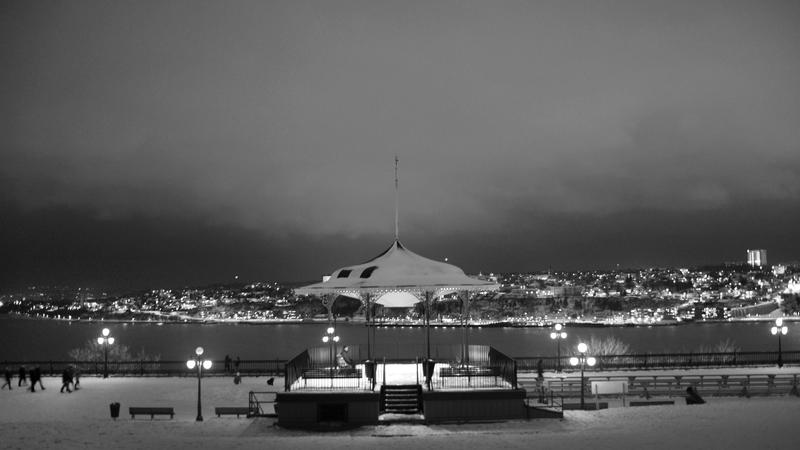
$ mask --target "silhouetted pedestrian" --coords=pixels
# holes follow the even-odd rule
[[[239,356],[237,355],[236,359],[234,363],[234,368],[237,373],[239,371],[240,363],[241,361]]]
[[[544,387],[543,366],[543,362],[540,358],[537,363],[537,388],[539,399],[539,403],[545,403],[545,391]]]
[[[224,369],[226,373],[229,373],[231,370],[231,364],[232,360],[230,356],[227,354],[225,355],[224,364]]]
[[[71,368],[67,365],[62,372],[62,386],[60,391],[62,394],[66,388],[67,393],[71,393],[70,384],[73,384],[72,373]]]
[[[73,370],[74,380],[74,389],[76,390],[80,389],[80,374],[81,374],[80,370],[77,366],[73,365],[74,366],[71,366]]]
[[[9,390],[13,389],[12,388],[11,383],[13,375],[13,373],[11,369],[7,366],[6,365],[4,372],[5,382],[0,389],[5,388],[7,385]]]
[[[37,381],[41,389],[46,390],[42,383],[41,376],[41,367],[37,366],[31,370],[30,375],[30,379],[31,383],[30,388],[31,392],[35,392],[35,388]]]
[[[24,365],[19,366],[18,374],[19,378],[18,383],[18,387],[25,386],[27,386],[27,371]]]

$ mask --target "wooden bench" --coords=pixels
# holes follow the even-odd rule
[[[239,418],[241,414],[242,415],[249,416],[250,412],[249,407],[215,407],[215,413],[219,418],[222,415],[235,415]]]
[[[664,405],[674,405],[674,400],[651,400],[647,401],[630,401],[628,406],[635,407],[643,406]]]
[[[169,415],[171,419],[174,418],[174,411],[173,407],[129,407],[129,413],[132,419],[134,419],[136,415],[150,415],[152,420],[155,415]]]

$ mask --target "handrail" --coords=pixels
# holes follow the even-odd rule
[[[800,364],[800,351],[752,351],[748,352],[736,351],[735,352],[685,353],[647,353],[616,355],[594,355],[597,359],[597,364],[593,367],[586,370],[613,370],[663,368],[729,367],[750,366],[761,366],[777,364],[779,354],[784,365]],[[538,361],[542,360],[542,369],[547,370],[555,370],[559,366],[557,357],[551,356],[536,356],[532,357],[513,357],[517,362],[519,371],[524,372],[537,370]],[[560,367],[569,367],[568,362],[570,355],[562,355]]]
[[[108,367],[110,376],[195,376],[196,372],[187,370],[185,360],[150,360],[120,361],[108,360]],[[15,369],[23,365],[29,370],[39,366],[44,376],[59,376],[67,366],[73,366],[78,369],[81,376],[90,376],[103,374],[104,368],[103,361],[87,360],[5,360],[0,364]],[[242,375],[250,376],[283,375],[283,366],[287,361],[276,359],[271,360],[240,360],[237,368],[226,370],[224,360],[213,360],[211,368],[203,372],[204,376],[233,376],[237,371]]]

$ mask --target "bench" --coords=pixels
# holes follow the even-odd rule
[[[250,416],[250,412],[249,407],[215,407],[215,413],[219,418],[222,415],[236,415],[238,419],[242,415]]]
[[[174,411],[173,407],[129,407],[129,413],[132,419],[134,419],[136,415],[150,415],[152,420],[155,415],[169,415],[171,419],[174,418]]]
[[[648,401],[630,401],[628,406],[635,407],[643,406],[664,405],[674,405],[674,400],[652,400]]]

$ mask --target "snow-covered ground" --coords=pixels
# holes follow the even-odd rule
[[[44,378],[46,390],[32,393],[16,388],[0,392],[0,449],[125,448],[314,448],[322,450],[344,448],[434,448],[438,449],[495,448],[581,448],[604,449],[637,448],[714,448],[739,449],[796,447],[800,432],[796,424],[800,415],[800,398],[789,396],[751,399],[706,397],[706,405],[688,406],[679,401],[673,406],[657,406],[589,411],[566,411],[564,420],[547,419],[473,424],[368,426],[346,431],[322,432],[287,430],[274,426],[275,419],[265,418],[249,419],[232,416],[215,417],[213,406],[245,406],[249,391],[274,391],[282,388],[282,380],[277,378],[274,386],[267,386],[265,377],[244,378],[241,385],[234,385],[230,378],[204,378],[202,394],[204,422],[196,422],[197,378],[86,378],[81,380],[82,389],[70,394],[59,394],[60,379]],[[176,413],[175,419],[142,417],[132,421],[127,412],[128,406],[173,406]],[[109,407],[110,402],[121,402],[121,417],[115,421],[110,418]]]

